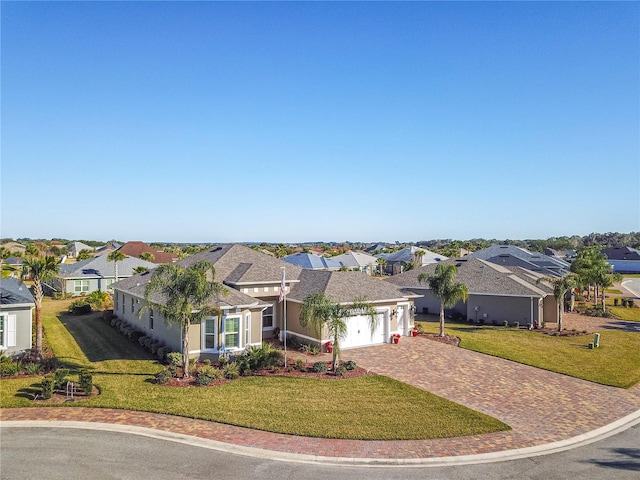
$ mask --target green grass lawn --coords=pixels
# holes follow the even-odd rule
[[[102,394],[89,400],[74,402],[73,406],[121,408],[179,415],[282,433],[318,437],[374,440],[445,438],[508,430],[508,426],[495,419],[406,384],[381,376],[371,376],[333,381],[288,377],[246,377],[215,387],[169,387],[152,384],[153,374],[163,368],[138,346],[121,337],[96,314],[83,316],[55,315],[70,302],[47,300],[43,314],[43,322],[48,340],[57,356],[71,367],[88,367],[94,371],[94,384],[100,388]],[[30,398],[39,391],[39,377],[0,380],[0,407],[34,406]]]
[[[605,293],[611,294],[615,294],[622,295],[622,291],[617,289],[609,288],[607,289],[605,289]]]
[[[594,382],[624,388],[629,388],[640,381],[640,337],[639,333],[614,330],[602,330],[599,349],[588,349],[588,344],[593,341],[593,335],[588,335],[573,337],[554,337],[529,330],[499,327],[464,325],[452,323],[447,325],[445,333],[461,337],[460,347],[475,351]],[[433,322],[422,322],[425,331],[433,333],[438,332],[438,324]]]

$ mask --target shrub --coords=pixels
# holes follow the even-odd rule
[[[66,384],[68,380],[67,376],[69,373],[69,368],[58,368],[54,373],[54,388],[58,389],[63,388]]]
[[[335,367],[335,372],[334,372],[336,376],[343,376],[346,372],[347,370],[344,365],[339,365]]]
[[[13,376],[17,375],[21,372],[22,368],[22,364],[20,361],[10,360],[5,360],[0,365],[0,376]]]
[[[164,346],[157,349],[156,354],[160,362],[164,362],[167,354],[171,351],[170,350],[169,348]]]
[[[312,367],[312,370],[317,373],[324,372],[328,371],[327,370],[327,364],[324,362],[315,362]]]
[[[178,367],[182,365],[183,357],[181,353],[177,352],[171,352],[166,355],[166,359],[169,365],[174,367]]]
[[[48,357],[43,359],[41,362],[41,369],[47,372],[53,371],[60,367],[60,362],[58,358],[54,356],[50,357]]]
[[[245,350],[238,360],[242,369],[257,370],[261,370],[270,368],[281,365],[283,361],[282,351],[270,344],[266,343],[260,346],[252,346]]]
[[[208,358],[207,358],[203,360],[203,364],[206,366],[212,365],[211,364],[211,360]]]
[[[223,366],[222,371],[224,378],[229,379],[235,379],[239,377],[239,371],[238,366],[235,362],[231,362],[226,364]]]
[[[352,360],[348,360],[342,364],[345,368],[347,370],[353,370],[357,367],[356,362]]]
[[[43,399],[50,399],[53,394],[55,379],[53,375],[46,375],[40,383],[41,389],[41,395]]]
[[[220,354],[218,358],[218,364],[220,367],[224,367],[228,362],[229,364],[229,358],[227,354]]]
[[[92,373],[86,369],[82,369],[79,373],[79,382],[82,389],[87,396],[91,395],[93,386],[92,380]]]
[[[117,317],[114,316],[110,321],[110,323],[111,327],[115,327],[118,321],[119,321]]]
[[[36,375],[40,374],[41,370],[41,365],[37,363],[31,362],[26,364],[25,368],[25,372],[29,375]]]
[[[514,324],[514,328],[518,329],[520,326],[519,322],[515,322]]]
[[[297,359],[295,363],[295,365],[298,370],[302,370],[304,367],[304,361],[301,359]]]
[[[92,311],[91,305],[89,305],[86,299],[79,299],[72,302],[68,307],[68,311],[74,315],[81,315],[91,313]]]
[[[155,375],[155,383],[160,384],[165,384],[169,382],[173,375],[172,374],[169,370],[165,369]]]

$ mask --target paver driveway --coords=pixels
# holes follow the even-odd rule
[[[354,360],[361,366],[375,372],[413,385],[499,419],[512,427],[513,431],[495,435],[506,437],[512,448],[532,446],[570,438],[602,427],[640,409],[640,383],[629,389],[622,389],[600,385],[437,342],[421,337],[403,337],[400,343],[350,350],[343,355]]]

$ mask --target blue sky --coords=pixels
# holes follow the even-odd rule
[[[640,230],[640,4],[636,2],[440,2],[189,2],[1,2],[1,36],[1,236],[193,242],[413,241],[440,238],[533,238],[612,231],[627,232]]]

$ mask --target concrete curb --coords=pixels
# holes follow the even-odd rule
[[[139,435],[156,439],[175,442],[202,448],[267,460],[334,466],[394,467],[440,467],[479,464],[514,460],[556,453],[586,445],[606,438],[626,430],[640,423],[640,409],[610,424],[595,430],[569,439],[527,448],[473,455],[427,458],[366,458],[328,457],[313,455],[288,453],[243,446],[170,432],[143,427],[102,423],[74,421],[3,421],[0,428],[69,428],[98,430]]]

